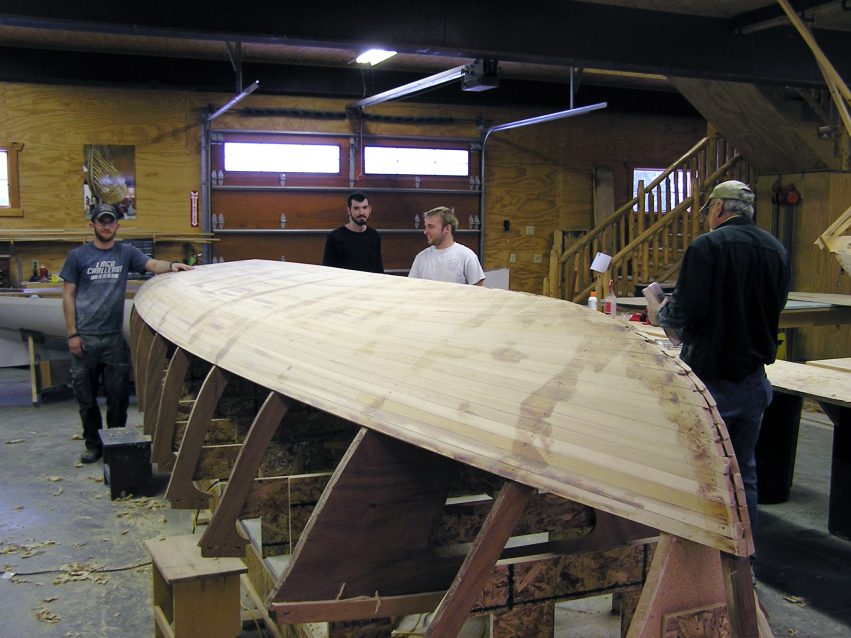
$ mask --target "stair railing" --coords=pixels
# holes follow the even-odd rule
[[[552,249],[561,255],[550,257],[550,271],[544,294],[582,303],[593,289],[601,299],[605,295],[609,279],[613,280],[617,296],[633,296],[635,284],[666,280],[678,270],[681,257],[692,240],[706,230],[705,223],[697,213],[707,191],[721,178],[752,180],[749,168],[732,146],[710,128],[709,134],[647,185],[639,182],[637,196],[628,201],[594,229],[573,243],[562,253],[560,244]],[[598,251],[613,256],[608,272],[598,275],[589,269]]]

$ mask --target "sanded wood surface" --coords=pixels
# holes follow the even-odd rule
[[[837,371],[851,373],[851,357],[845,358],[826,359],[806,361],[807,365],[819,367]]]
[[[851,407],[851,376],[844,372],[824,367],[778,360],[766,367],[766,373],[774,389],[807,398],[840,406]]]
[[[302,402],[393,437],[498,475],[738,555],[752,552],[751,534],[738,509],[744,499],[725,429],[710,394],[688,368],[631,327],[568,302],[519,293],[280,262],[252,260],[205,266],[188,272],[154,278],[137,293],[136,307],[144,321],[172,343],[223,369]]]

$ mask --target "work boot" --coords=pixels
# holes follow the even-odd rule
[[[102,450],[99,448],[87,448],[82,454],[80,458],[81,463],[88,464],[93,463],[100,459],[102,455]]]

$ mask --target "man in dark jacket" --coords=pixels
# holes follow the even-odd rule
[[[785,305],[790,285],[790,274],[787,254],[780,241],[754,224],[754,192],[743,182],[733,180],[717,184],[700,213],[707,215],[710,232],[698,237],[686,251],[675,290],[669,300],[649,316],[652,323],[677,331],[683,342],[681,357],[703,381],[713,396],[730,435],[744,484],[751,527],[756,530],[757,484],[755,450],[764,411],[772,398],[772,388],[766,377],[764,366],[773,362],[776,356],[779,316]]]

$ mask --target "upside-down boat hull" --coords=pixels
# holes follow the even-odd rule
[[[688,367],[626,324],[567,302],[520,293],[290,263],[254,260],[204,266],[189,272],[160,276],[143,285],[134,302],[141,319],[163,337],[192,354],[269,389],[397,439],[495,474],[738,556],[749,555],[753,549],[741,482],[728,436],[709,393]]]

